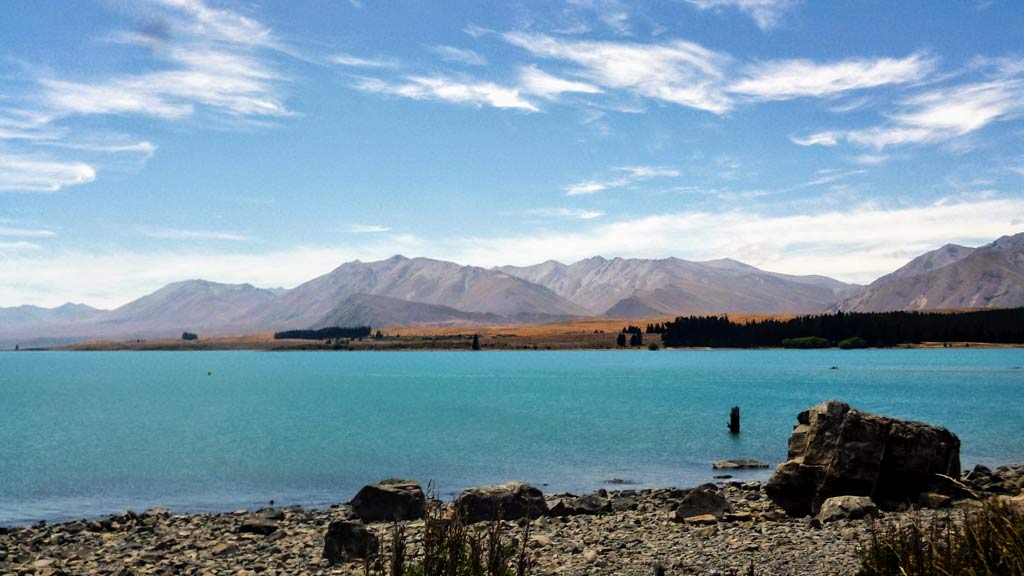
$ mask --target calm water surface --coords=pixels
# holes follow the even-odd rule
[[[390,352],[190,352],[0,353],[0,525],[88,517],[160,505],[178,511],[228,510],[267,503],[322,505],[348,500],[363,483],[398,476],[433,482],[443,497],[470,485],[521,479],[553,491],[588,491],[604,486],[607,479],[624,478],[643,486],[693,485],[711,479],[710,462],[722,458],[754,458],[776,464],[785,458],[787,439],[797,412],[832,397],[869,411],[945,425],[961,436],[963,465],[1024,462],[1024,350],[932,350],[800,351]],[[725,430],[730,406],[742,406],[743,433],[734,438]],[[753,472],[743,477],[764,478],[767,472]]]

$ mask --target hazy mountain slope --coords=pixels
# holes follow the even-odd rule
[[[137,299],[114,310],[98,324],[105,327],[128,326],[138,328],[175,327],[183,330],[251,324],[250,315],[269,304],[275,297],[273,291],[256,288],[249,284],[224,284],[202,280],[189,280],[170,284],[150,294]]]
[[[585,307],[594,314],[623,315],[629,310],[656,311],[661,314],[732,311],[772,313],[777,312],[810,312],[824,310],[837,299],[836,290],[847,287],[844,283],[822,277],[796,277],[768,272],[731,260],[692,262],[675,258],[657,260],[616,258],[611,260],[595,257],[569,265],[551,262],[528,267],[503,267],[499,270],[545,286],[560,295]]]
[[[348,298],[334,308],[318,321],[313,323],[311,327],[316,328],[335,326],[355,326],[366,325],[378,327],[420,324],[501,323],[504,318],[491,314],[465,312],[446,306],[407,301],[380,295],[356,294]]]
[[[973,249],[949,245],[916,258],[899,270],[875,281],[856,296],[840,302],[837,308],[850,311],[876,311],[1011,307],[1024,306],[1024,233],[1001,238],[988,245]]]
[[[97,309],[83,304],[67,303],[54,308],[47,308],[28,305],[6,308],[0,308],[0,330],[11,328],[58,323],[70,323],[94,320],[108,313],[108,311]]]
[[[385,296],[406,301],[444,306],[466,312],[493,314],[521,321],[584,315],[586,310],[562,298],[546,288],[497,271],[423,258],[408,258],[397,256],[382,261],[365,263],[357,261],[344,264],[327,274],[305,283],[278,297],[260,316],[261,321],[276,327],[308,327],[325,317],[331,310],[351,296],[361,294]]]

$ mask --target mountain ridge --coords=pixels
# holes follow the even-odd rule
[[[532,266],[475,267],[430,258],[397,256],[373,262],[352,261],[290,289],[265,289],[246,284],[224,284],[201,279],[177,281],[110,311],[71,302],[54,308],[27,306],[0,308],[0,346],[29,341],[66,342],[87,339],[122,339],[175,337],[186,330],[213,336],[340,325],[370,324],[375,326],[540,323],[582,317],[613,317],[634,318],[696,314],[744,313],[789,314],[815,313],[839,309],[853,311],[911,310],[1024,306],[1024,233],[1003,237],[976,249],[952,244],[924,253],[867,286],[849,284],[821,275],[798,276],[767,271],[729,258],[693,262],[673,257],[656,259],[590,257],[567,265],[552,259]]]

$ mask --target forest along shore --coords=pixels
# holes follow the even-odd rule
[[[653,574],[656,566],[662,566],[668,574],[746,574],[752,562],[758,575],[809,574],[827,575],[854,574],[859,564],[857,550],[870,537],[873,519],[860,516],[874,512],[854,509],[834,511],[825,516],[792,518],[766,498],[764,482],[726,482],[689,489],[617,490],[569,500],[563,495],[545,495],[549,514],[532,520],[526,550],[535,574]],[[322,511],[292,507],[213,514],[176,514],[160,509],[116,515],[105,519],[0,530],[0,574],[266,574],[363,574],[363,560],[351,557],[336,565],[324,558],[325,536],[332,522],[353,517],[352,506],[340,505]],[[1024,484],[1024,466],[1001,467],[985,477],[986,484],[1014,494],[1012,500],[1022,504],[1021,489]],[[689,495],[697,493],[718,495],[727,503],[708,514],[685,518],[680,510]],[[878,513],[877,521],[884,525],[947,515],[951,510],[909,509]],[[406,528],[407,556],[413,560],[423,547],[423,519],[400,523]],[[367,531],[381,540],[386,550],[394,527],[390,522],[367,523]],[[499,523],[510,541],[522,534],[521,525],[511,521]],[[934,506],[961,508],[975,505],[971,500],[954,503],[940,499]],[[485,522],[468,528],[486,530],[490,523]]]

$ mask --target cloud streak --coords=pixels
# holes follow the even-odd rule
[[[626,187],[637,183],[656,178],[665,178],[678,177],[681,173],[676,169],[667,167],[649,166],[623,166],[612,169],[623,174],[615,178],[596,180],[585,180],[568,185],[563,188],[567,196],[577,196],[594,194],[606,190]]]
[[[96,170],[86,163],[61,161],[32,156],[0,154],[0,192],[9,191],[40,192],[56,192],[66,187],[86,184],[96,180]]]

